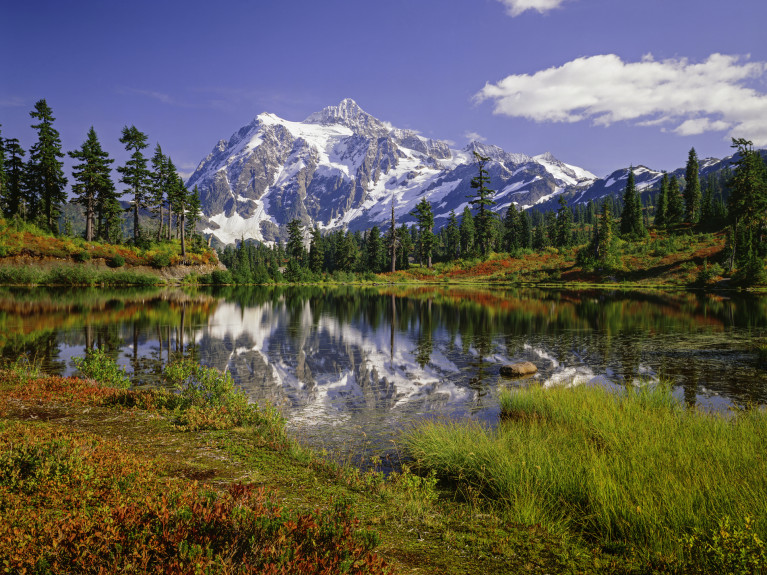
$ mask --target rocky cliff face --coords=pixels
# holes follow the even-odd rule
[[[226,244],[244,237],[268,242],[284,236],[286,224],[295,217],[310,227],[364,229],[376,224],[386,225],[390,217],[392,201],[398,222],[413,221],[409,214],[424,196],[432,203],[437,227],[444,224],[452,209],[459,215],[473,192],[469,183],[476,174],[473,151],[490,158],[491,186],[497,190],[495,210],[502,212],[512,202],[523,208],[531,207],[565,191],[589,187],[597,178],[585,170],[565,164],[548,154],[534,157],[508,153],[500,148],[475,142],[462,150],[452,149],[446,142],[422,137],[413,131],[392,128],[365,112],[353,100],[347,99],[336,106],[330,106],[301,122],[292,122],[264,113],[230,137],[228,141],[221,140],[199,165],[187,184],[200,190],[207,231]]]

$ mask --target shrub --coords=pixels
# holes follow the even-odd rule
[[[87,250],[83,250],[75,253],[73,257],[74,260],[80,262],[86,262],[91,260],[91,255]]]
[[[210,279],[213,284],[222,285],[229,285],[234,283],[233,276],[229,270],[214,270],[210,275]]]
[[[156,268],[170,267],[171,263],[171,255],[167,252],[158,252],[151,256],[151,265]]]
[[[115,268],[122,267],[125,263],[125,259],[122,255],[117,254],[108,259],[107,264],[110,267]]]
[[[124,368],[121,367],[101,349],[88,349],[84,358],[74,358],[73,361],[76,367],[87,377],[91,378],[108,387],[119,389],[127,389],[130,385],[130,381]]]

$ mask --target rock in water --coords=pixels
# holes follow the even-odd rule
[[[500,374],[504,376],[516,377],[526,375],[537,373],[537,369],[536,365],[530,362],[519,362],[509,365],[505,365],[500,368]]]

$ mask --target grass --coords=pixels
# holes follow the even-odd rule
[[[417,475],[406,467],[390,475],[337,464],[303,448],[287,436],[279,414],[241,401],[242,395],[219,373],[187,364],[165,375],[179,390],[120,389],[84,379],[40,375],[33,363],[15,362],[0,372],[0,510],[14,509],[0,524],[0,566],[11,572],[81,572],[152,572],[162,566],[162,572],[263,573],[465,573],[596,572],[610,561],[532,525],[513,525],[470,504],[454,500],[452,492],[439,486],[435,475]],[[97,373],[115,374],[94,360]],[[195,410],[204,417],[188,417]],[[229,411],[245,417],[229,418]]]
[[[211,573],[676,573],[751,573],[764,564],[762,483],[765,470],[758,454],[764,438],[764,418],[757,412],[745,412],[729,419],[685,413],[665,395],[642,393],[630,396],[564,394],[506,396],[504,427],[497,434],[477,426],[432,424],[410,434],[405,444],[415,454],[414,437],[438,448],[442,463],[423,457],[391,474],[343,465],[301,447],[285,433],[284,422],[277,411],[250,403],[225,374],[187,361],[171,364],[164,375],[170,389],[124,389],[123,373],[97,352],[80,362],[89,379],[42,376],[33,362],[16,361],[0,372],[0,566],[11,572],[134,572]],[[641,523],[636,517],[685,517],[653,503],[695,492],[696,486],[706,486],[707,496],[698,498],[712,511],[681,530]],[[708,456],[708,467],[678,460],[666,438],[684,436],[688,417],[706,433],[688,457]],[[620,453],[636,443],[647,446],[631,468]],[[611,491],[607,478],[591,487],[599,473],[628,469]],[[641,514],[620,490],[639,488]],[[599,511],[600,493],[613,505]]]
[[[496,432],[474,424],[426,423],[409,432],[404,445],[419,467],[455,484],[467,496],[480,496],[514,522],[541,525],[555,533],[565,533],[606,550],[619,551],[686,572],[743,572],[767,568],[764,542],[767,538],[767,461],[763,455],[767,437],[767,412],[755,408],[726,416],[685,410],[663,386],[615,393],[596,387],[582,387],[571,389],[528,389],[501,394],[502,424]]]

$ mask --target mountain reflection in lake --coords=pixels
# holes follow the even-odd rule
[[[720,409],[733,403],[767,402],[767,375],[755,349],[764,343],[767,330],[767,298],[752,296],[723,297],[688,293],[600,291],[476,290],[429,287],[337,288],[298,287],[179,291],[6,289],[0,293],[0,355],[10,361],[22,354],[41,362],[46,371],[67,375],[75,372],[71,359],[91,347],[105,348],[132,372],[135,383],[156,383],[163,364],[182,354],[229,372],[255,402],[269,401],[283,409],[294,435],[341,457],[393,451],[398,430],[424,416],[459,418],[468,416],[494,424],[498,416],[497,393],[501,386],[597,382],[621,385],[664,379],[673,381],[684,401]],[[501,363],[530,360],[540,368],[537,377],[520,382],[499,377]]]

